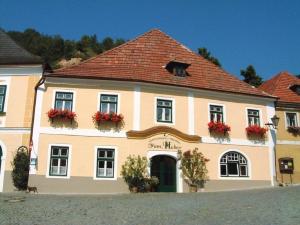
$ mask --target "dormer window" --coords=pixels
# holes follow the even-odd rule
[[[171,61],[166,65],[166,69],[175,76],[180,77],[186,77],[188,74],[186,70],[190,65],[190,64],[182,62],[176,61]]]
[[[299,96],[300,94],[300,85],[294,85],[290,87],[290,89],[297,93]]]

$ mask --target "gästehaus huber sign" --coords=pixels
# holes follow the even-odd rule
[[[172,150],[177,151],[182,149],[181,143],[177,140],[173,138],[159,137],[161,138],[154,138],[150,140],[149,139],[148,148],[150,150]]]

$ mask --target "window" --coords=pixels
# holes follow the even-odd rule
[[[247,110],[248,116],[248,124],[249,126],[256,125],[260,126],[260,119],[259,110],[255,110],[249,109]]]
[[[241,154],[237,152],[227,152],[227,153],[223,155],[220,161],[220,171],[221,177],[248,177],[248,170],[247,161],[245,157]]]
[[[175,76],[184,77],[186,76],[186,71],[184,67],[179,65],[175,66],[174,65],[173,72],[173,73]]]
[[[157,99],[157,122],[161,122],[172,123],[172,100],[169,100]]]
[[[294,127],[298,126],[297,119],[297,114],[295,113],[287,112],[286,115],[286,119],[287,127]]]
[[[4,112],[5,97],[6,95],[6,85],[0,85],[0,112]]]
[[[68,147],[52,146],[51,149],[50,161],[49,174],[51,176],[67,176],[68,162],[69,149]]]
[[[117,113],[117,109],[118,97],[117,95],[113,95],[101,94],[100,99],[100,111],[104,113],[108,113],[112,112]]]
[[[73,93],[67,92],[56,92],[55,95],[55,109],[68,110],[72,111],[73,101]]]
[[[113,178],[114,176],[114,163],[115,151],[114,149],[110,149],[98,148],[97,151],[97,160],[96,177],[99,178]]]
[[[224,122],[223,113],[223,106],[214,105],[210,105],[210,121],[218,122],[222,122],[222,123]]]

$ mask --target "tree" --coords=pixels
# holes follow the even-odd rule
[[[257,74],[255,68],[251,65],[249,65],[245,70],[241,70],[240,72],[242,77],[243,75],[244,79],[243,81],[251,85],[256,87],[260,86],[263,82],[262,78]]]
[[[223,67],[222,66],[218,59],[212,56],[211,55],[211,54],[206,48],[202,47],[203,48],[198,48],[198,54],[205,58],[206,59],[210,61],[219,67]]]

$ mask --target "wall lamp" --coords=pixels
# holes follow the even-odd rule
[[[275,115],[271,118],[272,123],[267,123],[264,125],[271,127],[275,128],[273,129],[277,129],[277,128],[279,121],[280,118]]]

